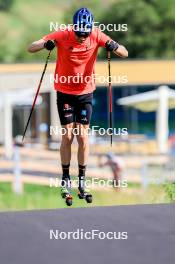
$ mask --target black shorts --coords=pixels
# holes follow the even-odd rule
[[[90,122],[92,111],[92,105],[93,93],[90,93],[82,95],[77,95],[67,94],[59,92],[57,92],[57,104],[58,112],[61,124],[62,125],[71,124],[69,123],[76,122],[82,124],[89,124]]]

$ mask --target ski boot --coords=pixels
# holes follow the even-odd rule
[[[66,187],[61,187],[61,195],[63,199],[65,199],[67,206],[71,206],[72,204],[72,202],[73,198],[71,194]]]
[[[78,195],[79,199],[85,199],[87,203],[92,203],[92,193],[91,195],[88,189],[80,189],[79,187],[79,190]]]

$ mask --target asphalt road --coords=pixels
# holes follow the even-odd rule
[[[5,264],[51,264],[49,263],[72,264],[92,264],[110,264],[114,263],[123,264],[171,264],[175,263],[175,205],[139,205],[137,206],[101,207],[87,208],[72,208],[53,210],[30,211],[16,212],[8,212],[0,213],[0,263]],[[119,232],[127,232],[128,239],[114,239],[110,240],[106,238],[101,240],[96,236],[94,240],[81,239],[77,240],[73,239],[70,234],[70,239],[62,239],[72,232],[79,230],[83,233],[94,230],[98,230],[102,232],[115,232],[119,237]]]

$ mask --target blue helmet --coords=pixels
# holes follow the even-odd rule
[[[73,17],[74,30],[77,35],[79,35],[78,34],[83,36],[84,35],[90,34],[92,30],[93,24],[94,19],[92,13],[86,8],[82,8],[78,10],[77,10]]]

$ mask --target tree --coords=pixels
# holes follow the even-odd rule
[[[160,23],[160,18],[155,9],[153,5],[149,4],[144,1],[132,0],[133,1],[128,0],[126,1],[122,1],[119,3],[115,3],[102,15],[101,20],[105,25],[110,23],[115,24],[127,24],[127,31],[115,31],[109,32],[105,31],[105,33],[109,35],[115,40],[123,44],[128,48],[129,52],[129,58],[150,58],[154,57],[157,46],[159,46],[159,33],[157,29]],[[104,57],[104,53],[100,55]]]
[[[111,23],[116,24],[128,24],[128,31],[124,32],[115,32],[117,31],[109,32],[105,33],[109,35],[115,40],[126,45],[129,51],[129,58],[172,58],[175,54],[175,38],[171,37],[174,35],[175,19],[175,0],[138,0],[124,0],[117,3],[112,4],[101,16],[101,21],[105,24]],[[105,56],[104,50],[100,55],[103,57]]]
[[[14,1],[15,0],[0,0],[0,10],[3,11],[9,11],[9,10],[11,7]]]

